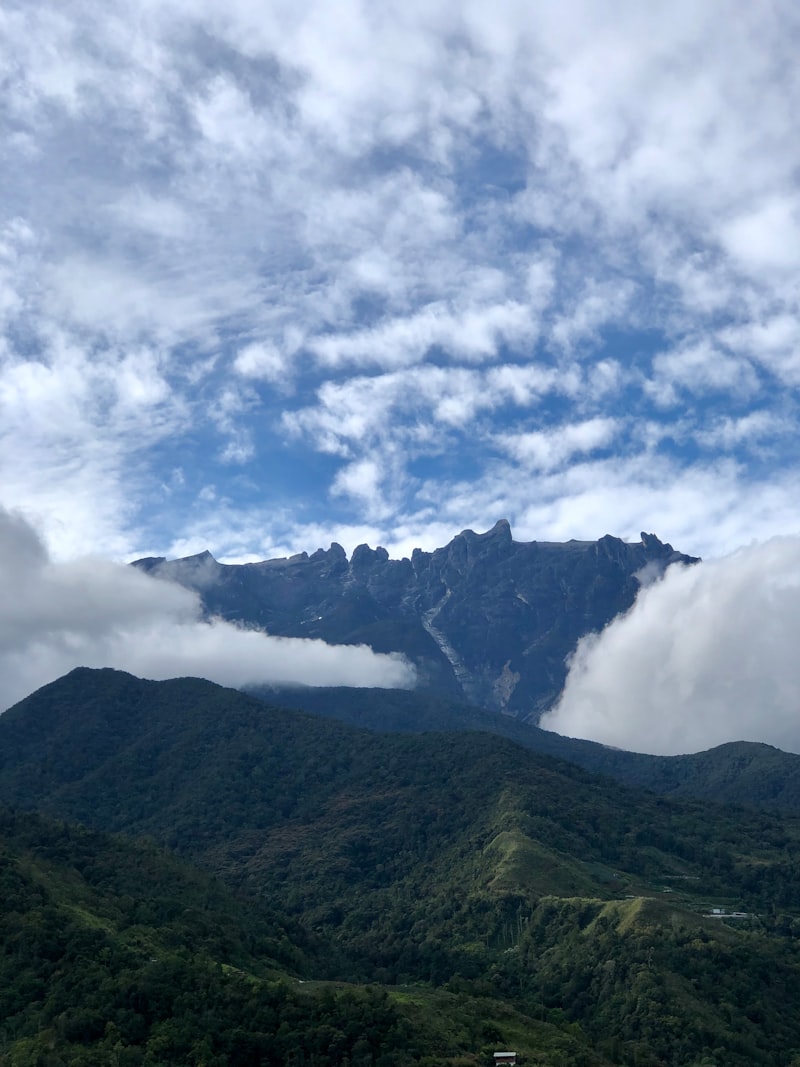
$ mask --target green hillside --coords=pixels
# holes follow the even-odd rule
[[[363,1010],[376,1015],[369,1023],[383,1027],[382,1041],[399,1025],[398,1013],[360,993],[339,1005],[328,996],[325,1007],[296,992],[285,968],[303,966],[303,953],[289,943],[285,931],[237,903],[220,885],[172,859],[162,849],[3,809],[0,813],[0,883],[3,905],[0,921],[0,1009],[2,1044],[0,1063],[22,1065],[70,1063],[219,1063],[213,1052],[225,1049],[235,1057],[229,1062],[249,1062],[236,1049],[263,1041],[264,1017],[270,1017],[270,1031],[287,1030],[286,1035],[271,1034],[268,1062],[281,1062],[295,1041],[320,1039],[313,1031],[352,1013],[354,1025],[364,1027]]]
[[[406,991],[302,981],[288,974],[276,958],[289,957],[294,967],[304,967],[303,954],[254,909],[238,903],[219,885],[155,847],[0,808],[0,1020],[0,1064],[16,1067],[76,1065],[278,1065],[297,1061],[317,1065],[466,1065],[484,1062],[489,1042],[514,1041],[530,1062],[549,1067],[568,1061],[606,1067],[606,1058],[592,1051],[589,1041],[562,1022],[533,1019],[494,996],[477,998],[422,989]]]
[[[480,730],[508,738],[533,751],[571,762],[589,771],[665,795],[706,800],[716,803],[800,813],[800,756],[759,743],[741,741],[728,743],[700,753],[672,756],[658,756],[629,752],[589,741],[564,737],[513,718],[470,705],[434,691],[362,689],[342,687],[254,687],[252,693],[267,702],[304,710],[378,732],[408,732]]]
[[[786,817],[673,801],[624,787],[485,733],[380,735],[263,702],[201,681],[144,682],[118,672],[79,670],[35,694],[0,718],[0,799],[109,830],[145,834],[221,878],[264,927],[260,964],[290,968],[314,990],[323,982],[378,983],[388,990],[388,1003],[421,1038],[408,1036],[396,1055],[479,1061],[513,1039],[536,1063],[612,1063],[784,1067],[800,1047],[800,1010],[795,1003],[800,971],[796,936],[800,928],[800,823]],[[744,915],[727,920],[712,909]]]

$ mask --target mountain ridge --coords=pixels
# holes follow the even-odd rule
[[[335,542],[327,549],[249,564],[221,564],[208,551],[173,561],[154,556],[131,564],[152,575],[174,581],[198,592],[207,613],[283,636],[319,638],[333,644],[367,644],[377,652],[401,652],[415,665],[421,687],[460,696],[468,701],[533,722],[557,699],[566,678],[566,661],[583,635],[599,630],[631,606],[642,581],[650,580],[675,564],[690,565],[699,562],[644,532],[635,544],[607,535],[596,541],[514,542],[509,522],[503,518],[483,534],[466,529],[432,553],[416,547],[409,557],[392,560],[385,548],[358,545],[348,560],[345,550]]]
[[[685,755],[661,756],[628,751],[589,740],[566,737],[505,715],[460,703],[456,699],[418,691],[364,688],[260,686],[246,690],[270,703],[297,708],[379,732],[411,732],[474,730],[500,734],[533,751],[572,763],[587,771],[660,794],[768,810],[800,813],[800,756],[761,742],[735,741]]]

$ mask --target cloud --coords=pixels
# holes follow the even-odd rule
[[[783,435],[793,435],[796,431],[795,422],[776,413],[763,410],[755,410],[739,418],[724,417],[718,420],[706,430],[696,431],[696,439],[708,448],[720,447],[729,448],[743,446],[758,451],[766,442],[772,444]]]
[[[380,326],[345,337],[325,336],[310,345],[322,362],[334,366],[346,362],[361,364],[373,363],[386,367],[419,363],[434,345],[469,362],[481,362],[496,355],[503,342],[533,342],[536,332],[529,307],[515,302],[507,303],[485,307],[469,306],[460,314],[442,306],[429,306],[416,315],[385,323]]]
[[[42,685],[77,666],[112,666],[144,677],[161,679],[177,676],[199,676],[229,686],[271,682],[318,685],[405,686],[413,684],[413,670],[400,656],[376,654],[365,646],[334,647],[317,640],[276,638],[215,619],[203,622],[198,596],[182,587],[144,575],[138,570],[93,557],[53,563],[33,526],[20,515],[0,510],[0,582],[4,591],[0,609],[0,709],[4,709]]]
[[[675,406],[681,403],[686,394],[697,396],[716,391],[747,397],[753,396],[759,389],[758,377],[749,361],[740,357],[735,357],[715,346],[709,340],[703,340],[679,349],[656,355],[652,362],[652,378],[644,384],[645,391],[650,394],[659,406]]]
[[[382,484],[386,479],[386,471],[376,459],[362,459],[346,466],[340,470],[333,483],[332,492],[334,496],[343,496],[360,500],[365,514],[377,518],[386,518],[392,513],[385,500]]]
[[[780,312],[755,321],[725,327],[720,332],[721,339],[733,349],[758,362],[775,376],[779,382],[794,387],[800,382],[800,325],[796,316]]]
[[[254,342],[240,349],[234,362],[234,369],[241,377],[277,382],[285,380],[287,373],[287,359],[275,344]]]
[[[560,467],[574,456],[606,448],[611,444],[619,429],[615,420],[607,418],[596,418],[575,424],[562,425],[552,431],[535,431],[518,435],[504,435],[498,438],[498,443],[524,467],[547,471]]]
[[[432,453],[447,447],[450,433],[459,430],[475,434],[475,416],[504,407],[531,408],[547,395],[576,397],[583,383],[580,368],[570,366],[559,368],[531,363],[527,365],[502,364],[483,370],[464,367],[430,367],[423,376],[410,368],[372,376],[361,375],[342,382],[327,382],[318,390],[315,403],[285,414],[282,423],[289,434],[314,441],[319,450],[348,457],[355,449],[368,447],[378,442],[402,444],[412,455],[416,454],[415,445]]]
[[[734,257],[751,267],[757,267],[796,271],[800,257],[800,202],[797,197],[784,195],[774,198],[726,224],[721,233],[722,242]]]
[[[731,13],[723,0],[656,6],[621,0],[611,21],[600,0],[566,0],[560,5],[388,0],[378,11],[355,0],[303,4],[170,0],[138,4],[9,0],[2,16],[0,274],[0,497],[36,517],[57,557],[93,550],[124,557],[214,533],[219,555],[247,554],[334,523],[353,530],[376,522],[363,477],[378,444],[399,490],[385,496],[387,464],[377,473],[384,544],[398,530],[426,532],[428,480],[438,482],[436,498],[461,502],[452,528],[493,525],[497,501],[516,497],[515,527],[532,509],[519,493],[520,464],[497,462],[496,441],[588,422],[623,419],[630,430],[610,441],[619,463],[604,467],[610,496],[644,498],[634,452],[651,427],[646,460],[665,477],[698,485],[735,450],[742,467],[686,521],[681,511],[658,508],[659,527],[685,531],[689,550],[719,529],[719,500],[769,500],[787,493],[795,458],[783,424],[798,418],[790,392],[800,379],[796,274],[800,149],[795,133],[800,94],[795,62],[800,26],[789,0]],[[550,481],[536,536],[595,536],[615,508],[586,502],[584,452],[564,459],[579,469],[559,494]],[[758,455],[743,452],[747,409],[755,400],[776,419],[760,422]],[[759,533],[788,510],[772,506],[752,519]],[[290,502],[282,485],[304,485],[313,466],[313,491]],[[460,456],[469,455],[474,490],[464,485]],[[663,498],[680,507],[680,485],[669,485]],[[169,469],[184,470],[184,488],[170,485]],[[231,404],[231,381],[249,387]]]
[[[790,536],[752,545],[721,559],[687,568],[670,567],[662,581],[643,587],[630,613],[612,622],[602,633],[583,639],[573,659],[562,699],[541,722],[545,728],[627,749],[662,754],[694,752],[732,740],[760,741],[800,753],[800,685],[796,641],[800,618],[800,536]]]

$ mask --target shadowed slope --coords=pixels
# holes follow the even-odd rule
[[[506,737],[533,751],[567,761],[590,771],[661,794],[777,811],[800,812],[800,756],[757,742],[731,742],[694,755],[658,756],[628,752],[593,742],[565,737],[496,713],[431,692],[337,687],[302,688],[264,687],[251,690],[267,702],[303,709],[374,731],[419,733],[429,731],[480,730]]]

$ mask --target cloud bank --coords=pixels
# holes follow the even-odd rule
[[[51,561],[37,532],[25,519],[0,509],[0,688],[0,711],[34,690],[77,666],[120,668],[142,677],[158,679],[191,675],[234,687],[260,683],[404,687],[414,683],[413,669],[400,656],[376,654],[365,646],[335,647],[318,640],[276,638],[219,620],[201,621],[199,597],[184,588],[148,576],[135,569],[93,557],[64,563]]]
[[[588,738],[621,748],[658,754],[691,753],[733,740],[762,741],[793,752],[800,752],[800,662],[796,640],[800,627],[800,536],[778,538],[742,549],[722,559],[687,568],[672,566],[661,581],[642,588],[631,611],[611,623],[601,634],[584,638],[574,656],[562,698],[556,708],[542,719],[541,726],[567,735]]]

